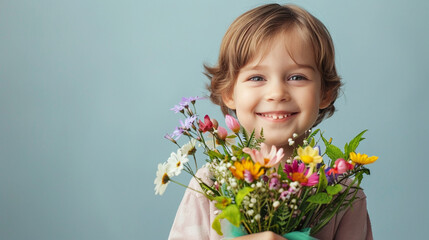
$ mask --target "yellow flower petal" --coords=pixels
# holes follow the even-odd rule
[[[372,156],[370,157],[369,158],[367,154],[363,154],[351,152],[350,155],[350,159],[355,163],[363,165],[368,164],[375,162],[378,158],[377,156]]]
[[[300,160],[307,164],[314,163],[318,163],[322,162],[323,158],[319,155],[318,148],[315,149],[310,146],[306,146],[304,149],[301,147],[298,148],[297,152]]]

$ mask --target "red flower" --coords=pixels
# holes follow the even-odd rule
[[[200,132],[204,132],[209,131],[213,129],[213,124],[208,115],[205,115],[204,120],[204,124],[200,119],[199,122],[199,130]]]

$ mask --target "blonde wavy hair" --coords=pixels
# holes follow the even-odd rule
[[[235,114],[235,112],[227,107],[223,101],[222,97],[226,95],[231,96],[239,71],[243,67],[259,54],[265,43],[271,40],[280,33],[286,32],[289,29],[296,27],[302,31],[304,40],[309,42],[313,48],[315,62],[321,75],[322,97],[329,97],[331,102],[328,107],[319,110],[319,114],[314,126],[318,124],[324,119],[332,116],[335,111],[334,103],[338,96],[341,85],[341,78],[338,76],[335,65],[335,56],[333,43],[330,35],[326,27],[316,18],[305,10],[297,6],[292,5],[267,4],[248,11],[237,18],[231,25],[227,31],[222,41],[217,64],[212,67],[204,65],[205,71],[205,75],[211,80],[207,87],[210,92],[210,98],[212,102],[220,106],[223,114]]]

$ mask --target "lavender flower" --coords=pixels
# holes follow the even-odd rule
[[[165,134],[167,135],[164,135],[164,138],[174,143],[176,143],[176,141],[171,137],[173,136],[169,134]]]
[[[169,110],[171,110],[175,112],[176,113],[182,112],[183,111],[185,107],[181,105],[175,105],[174,107]]]
[[[181,128],[185,130],[187,130],[191,128],[193,124],[197,117],[198,116],[194,115],[192,116],[191,116],[185,119],[185,120],[183,123],[180,119]]]
[[[202,97],[194,96],[196,97],[182,98],[182,101],[187,101],[189,105],[189,103],[190,103],[194,104],[196,100],[206,99],[204,98],[206,97]]]
[[[183,135],[184,131],[183,129],[176,127],[176,128],[170,136],[171,137],[175,139],[176,140],[177,140]]]
[[[200,97],[196,96],[197,97],[188,97],[190,98],[182,97],[182,98],[179,104],[180,105],[175,105],[173,108],[169,109],[173,111],[176,113],[183,112],[185,108],[187,108],[191,103],[194,104],[196,100],[204,99],[204,97]]]

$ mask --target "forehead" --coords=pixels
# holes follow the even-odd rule
[[[256,46],[253,53],[253,57],[248,63],[256,61],[261,61],[269,53],[273,46],[282,46],[288,53],[295,63],[300,64],[314,66],[317,70],[316,65],[317,67],[314,49],[309,35],[306,30],[301,29],[297,25],[288,29],[280,31],[276,33],[272,36],[268,37],[260,42],[259,46]]]

